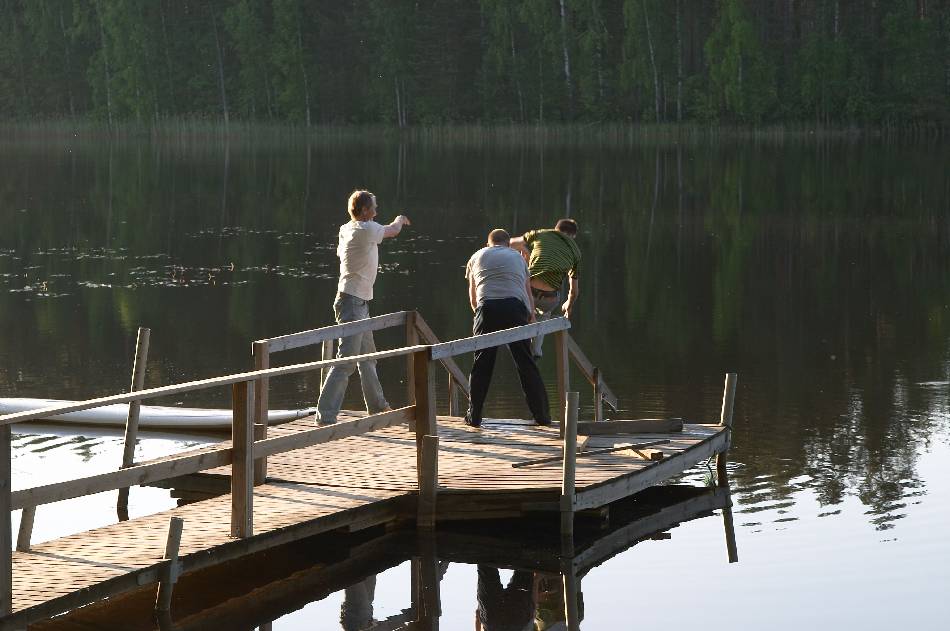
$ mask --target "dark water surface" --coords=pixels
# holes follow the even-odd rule
[[[147,384],[161,385],[247,369],[252,340],[329,324],[336,279],[335,239],[350,189],[365,186],[377,193],[382,220],[405,212],[414,225],[382,247],[373,314],[416,308],[443,339],[469,335],[471,323],[462,266],[493,226],[519,233],[571,215],[581,224],[581,294],[571,331],[622,400],[618,419],[672,415],[695,419],[716,419],[725,371],[739,372],[731,472],[740,563],[727,564],[718,520],[698,520],[675,530],[672,541],[636,547],[596,569],[585,580],[585,629],[624,628],[653,621],[711,628],[884,627],[893,622],[940,629],[950,614],[950,544],[945,534],[950,518],[950,152],[946,147],[834,141],[660,145],[356,141],[264,147],[216,140],[186,144],[74,140],[0,146],[0,397],[90,398],[127,389],[137,326],[152,328]],[[14,438],[14,489],[113,468],[121,458],[121,438],[114,434],[19,428]],[[110,521],[114,497],[103,495],[79,504],[67,502],[38,510],[35,539],[46,539]],[[452,565],[442,586],[443,628],[472,628],[475,568]],[[487,416],[526,416],[512,366],[499,361]],[[340,601],[331,596],[274,623],[274,629],[337,628]],[[313,405],[315,376],[271,381],[273,407]],[[376,589],[377,610],[405,608],[404,572],[402,565],[382,576]],[[137,458],[169,454],[201,439],[157,435],[141,441]],[[132,513],[151,513],[172,504],[164,490],[134,490]],[[381,364],[383,382],[395,403],[402,403],[402,361]],[[225,389],[171,399],[167,404],[228,405]],[[591,416],[591,392],[575,373],[573,386],[582,392],[582,416]],[[402,343],[392,332],[376,339],[381,348]],[[317,358],[315,351],[278,358],[286,362]],[[553,352],[541,364],[553,387]],[[354,384],[347,405],[361,402]],[[686,479],[702,482],[704,468]]]

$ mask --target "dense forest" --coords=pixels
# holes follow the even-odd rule
[[[652,123],[715,122],[747,124],[888,125],[950,122],[950,0],[0,0],[0,119],[21,120],[76,118],[147,123],[194,116],[217,121],[290,121],[308,125],[337,124],[547,123],[621,121]]]

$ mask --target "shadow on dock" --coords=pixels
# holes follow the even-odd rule
[[[669,530],[682,523],[722,512],[728,562],[738,561],[731,515],[731,498],[727,487],[669,486],[651,488],[579,518],[572,545],[566,545],[547,520],[529,517],[472,524],[461,522],[440,526],[434,533],[421,533],[411,528],[376,527],[355,533],[329,532],[180,577],[169,614],[156,619],[154,586],[115,597],[27,627],[34,631],[129,630],[270,629],[272,621],[342,590],[345,594],[339,617],[340,628],[379,631],[438,629],[441,612],[440,584],[449,563],[477,564],[477,616],[484,631],[494,628],[520,628],[537,619],[543,628],[579,629],[583,616],[582,579],[599,565],[647,539],[670,539]],[[412,581],[406,594],[406,608],[382,620],[373,618],[376,575],[410,560]],[[506,587],[500,580],[498,569],[514,571]],[[314,621],[322,628],[327,621]]]

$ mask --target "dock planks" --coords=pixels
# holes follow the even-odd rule
[[[185,521],[179,553],[182,572],[189,572],[298,539],[339,528],[357,529],[413,516],[417,486],[415,434],[403,425],[271,456],[268,460],[268,482],[254,488],[254,536],[243,540],[230,537],[231,499],[226,495],[37,545],[29,551],[14,553],[13,613],[0,628],[40,619],[108,596],[159,580],[169,517],[181,517]],[[512,515],[539,509],[556,511],[561,482],[561,462],[515,469],[511,463],[559,454],[562,443],[557,429],[487,420],[481,429],[467,427],[457,417],[439,417],[437,519],[473,519]],[[728,435],[723,426],[686,424],[680,433],[591,437],[588,448],[665,438],[671,441],[660,447],[666,457],[660,461],[645,460],[628,451],[601,454],[577,459],[576,476],[577,507],[600,507],[668,478],[728,448]],[[292,434],[313,427],[312,417],[269,429],[269,437]],[[231,467],[220,467],[191,479],[227,481]]]

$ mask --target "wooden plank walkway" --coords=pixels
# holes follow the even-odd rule
[[[158,580],[164,565],[162,559],[170,516],[183,518],[184,528],[179,555],[183,573],[336,528],[357,528],[413,517],[417,482],[415,434],[403,425],[271,456],[268,460],[268,482],[254,488],[254,535],[244,540],[230,537],[231,499],[226,495],[37,545],[28,552],[14,553],[13,613],[2,627],[8,628]],[[455,417],[439,417],[439,489],[436,512],[439,519],[491,518],[538,510],[557,511],[562,475],[560,462],[521,468],[510,466],[519,461],[560,454],[562,442],[557,429],[486,421],[481,429],[471,428]],[[657,447],[667,455],[662,461],[643,460],[627,451],[577,458],[576,489],[578,509],[599,507],[668,478],[728,448],[728,433],[722,425],[687,425],[682,433],[591,437],[588,448],[666,438],[671,442]],[[312,417],[270,429],[270,437],[313,429]],[[227,480],[230,466],[190,477]]]

